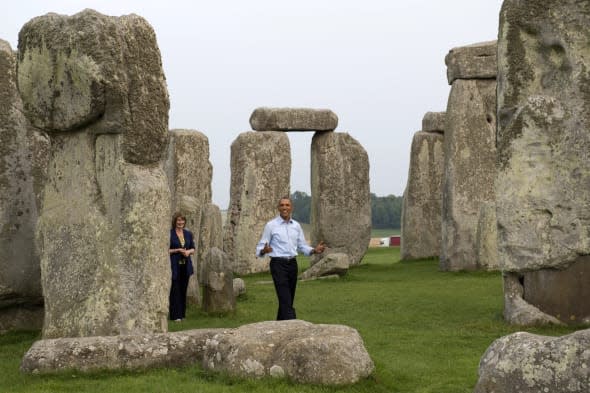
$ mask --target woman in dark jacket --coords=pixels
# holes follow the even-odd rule
[[[169,319],[178,322],[185,318],[186,304],[186,298],[189,279],[193,272],[193,267],[191,257],[195,252],[195,247],[192,233],[185,228],[186,219],[182,213],[178,212],[173,215],[172,222],[172,227],[170,233],[170,244],[169,249],[172,277],[169,304]]]

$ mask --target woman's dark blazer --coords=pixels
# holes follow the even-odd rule
[[[170,258],[172,275],[172,280],[178,279],[179,262],[183,257],[181,253],[174,253],[170,254]],[[185,242],[185,249],[195,249],[195,247],[192,233],[189,230],[183,229],[184,236]],[[180,241],[176,233],[175,229],[171,229],[170,234],[170,249],[182,248]],[[192,261],[189,255],[187,263],[187,272],[188,276],[192,275],[194,271]]]

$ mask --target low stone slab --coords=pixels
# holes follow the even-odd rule
[[[538,308],[528,302],[523,298],[524,294],[524,288],[521,282],[522,277],[517,273],[503,272],[504,303],[504,310],[503,315],[506,322],[516,325],[527,326],[533,326],[553,324],[558,325],[563,325],[561,321],[554,317],[545,313]]]
[[[275,108],[261,107],[254,110],[250,118],[250,124],[253,130],[260,131],[333,131],[338,126],[338,118],[336,114],[328,109],[292,108]]]
[[[450,86],[455,79],[495,79],[497,74],[497,41],[494,40],[451,49],[444,59],[447,66],[447,79]]]
[[[91,371],[107,369],[112,370],[128,370],[145,369],[159,367],[182,366],[197,363],[202,357],[206,340],[224,330],[220,329],[200,329],[177,332],[141,335],[81,337],[71,338],[47,339],[35,342],[23,357],[20,368],[23,373],[52,373],[64,370]]]
[[[263,377],[267,376],[284,377],[298,383],[337,385],[351,384],[369,376],[374,371],[374,364],[365,348],[361,337],[355,329],[341,325],[314,324],[300,320],[268,321],[247,325],[215,334],[211,339],[207,340],[203,362],[203,367],[208,370],[220,371],[237,377]]]
[[[444,133],[445,128],[446,116],[446,112],[427,112],[424,116],[422,122],[422,131],[427,132],[439,132]]]
[[[335,254],[330,254],[320,260],[300,275],[299,279],[303,280],[336,274],[342,276],[346,274],[350,266],[350,259],[348,255],[344,253],[333,253]]]
[[[487,350],[481,358],[479,369],[479,378],[474,393],[508,393],[512,392],[527,393],[549,392],[556,393],[586,392],[590,391],[590,343],[590,329],[586,329],[561,337],[549,337],[520,332],[496,340]]]

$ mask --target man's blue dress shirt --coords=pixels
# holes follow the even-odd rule
[[[308,245],[305,240],[303,231],[299,223],[292,219],[285,221],[279,215],[267,223],[264,228],[261,238],[256,248],[256,254],[259,258],[261,251],[267,242],[273,251],[265,255],[273,257],[283,257],[288,258],[295,257],[299,251],[306,255],[311,255],[313,248]]]

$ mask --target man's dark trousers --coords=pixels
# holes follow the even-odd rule
[[[298,269],[296,258],[278,258],[272,257],[270,264],[270,269],[274,284],[279,304],[277,316],[277,320],[283,320],[296,319],[296,314],[293,305],[296,290]]]

